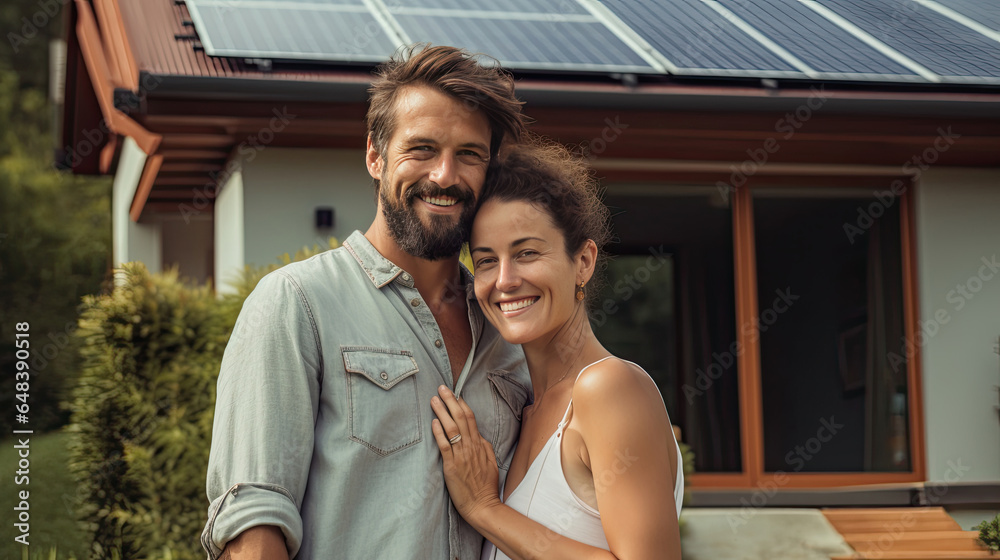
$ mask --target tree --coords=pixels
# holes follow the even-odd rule
[[[47,82],[49,38],[58,35],[60,17],[48,13],[63,5],[60,1],[32,3],[18,0],[0,6],[0,21],[5,39],[13,48],[0,50],[0,371],[14,372],[14,323],[28,322],[31,374],[28,398],[30,409],[26,427],[37,432],[61,426],[69,417],[59,404],[68,394],[67,388],[78,369],[78,359],[72,343],[81,297],[103,290],[110,262],[110,179],[77,177],[57,170],[53,166],[52,107],[48,99]],[[0,409],[10,412],[0,416],[0,427],[10,434],[16,392],[6,389],[0,392]]]

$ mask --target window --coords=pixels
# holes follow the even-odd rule
[[[863,196],[840,193],[824,196],[777,192],[754,192],[753,202],[759,313],[764,455],[765,471],[816,472],[908,471],[910,467],[906,432],[907,368],[905,360],[892,355],[905,344],[899,206],[878,207],[880,216],[858,227],[858,217],[875,201],[870,192]]]
[[[736,342],[732,232],[732,211],[714,188],[658,191],[655,196],[619,194],[606,200],[614,215],[614,230],[621,241],[608,247],[612,257],[607,270],[607,283],[595,309],[592,322],[599,339],[611,353],[640,364],[656,380],[675,425],[681,426],[684,440],[694,448],[697,472],[732,472],[741,471],[740,415]]]
[[[641,364],[656,380],[672,417],[695,452],[696,472],[691,481],[701,487],[752,487],[777,472],[788,473],[788,487],[814,487],[923,480],[922,429],[914,348],[906,343],[915,332],[915,307],[908,193],[898,196],[851,188],[741,188],[726,196],[713,187],[681,187],[665,185],[611,185],[606,198],[619,240],[608,248],[612,256],[605,284],[592,320],[598,337],[612,353]]]

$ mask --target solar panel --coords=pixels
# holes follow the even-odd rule
[[[795,0],[718,0],[720,4],[760,31],[770,39],[792,53],[811,68],[817,71],[818,77],[862,80],[925,81],[920,75],[870,46],[833,22]]]
[[[574,0],[496,0],[489,2],[484,2],[480,0],[385,0],[387,7],[392,11],[401,8],[432,9],[440,9],[470,11],[484,11],[510,13],[525,13],[580,14],[587,15],[588,11]]]
[[[679,0],[662,0],[656,3],[627,0],[601,0],[613,13],[637,33],[675,67],[680,74],[738,74],[749,69],[764,77],[781,75],[805,77],[796,67],[766,48],[705,3]]]
[[[251,6],[255,4],[279,4],[285,7],[293,7],[298,4],[339,5],[364,6],[364,0],[231,0],[215,0],[215,4],[225,4],[235,9],[241,5]]]
[[[185,0],[207,55],[317,61],[375,63],[386,60],[399,46],[417,42],[452,45],[491,55],[508,68],[525,71],[629,73],[899,82],[1000,83],[1000,1],[964,0],[498,0],[487,3],[477,0]]]
[[[495,16],[486,13],[456,11],[425,13],[421,10],[389,9],[411,40],[461,46],[471,51],[486,53],[499,60],[505,67],[526,70],[557,70],[639,72],[657,72],[652,66],[628,47],[603,24],[590,15],[506,13]]]
[[[990,1],[985,2],[981,0],[937,0],[936,3],[952,10],[981,24],[994,31],[1000,32],[1000,2]]]
[[[363,0],[186,0],[192,18],[207,55],[354,62],[379,62],[385,60],[401,45],[417,42],[452,45],[491,55],[511,69],[528,70],[627,72],[660,72],[575,0],[499,0],[489,4],[463,0],[388,0],[370,5]]]
[[[282,0],[253,1],[239,0],[187,0],[187,6],[206,53],[213,56],[228,56],[315,60],[334,60],[350,62],[377,62],[387,59],[397,47],[397,42],[390,38],[381,25],[360,0],[323,0],[306,2]]]
[[[819,4],[827,7],[888,46],[951,82],[997,82],[1000,77],[1000,42],[994,41],[951,19],[918,3],[905,0],[885,0],[878,2],[847,0],[817,0]]]

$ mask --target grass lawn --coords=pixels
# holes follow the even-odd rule
[[[67,558],[71,552],[81,559],[86,558],[86,545],[75,518],[73,503],[76,487],[68,468],[68,434],[57,432],[49,434],[30,436],[30,481],[28,485],[16,486],[15,479],[19,458],[14,447],[18,442],[14,439],[6,438],[0,441],[0,514],[0,559],[20,560],[24,551],[22,545],[13,540],[20,532],[13,526],[16,520],[14,508],[18,503],[17,494],[22,490],[29,490],[30,516],[30,531],[29,538],[31,557],[48,558],[47,551],[53,547],[59,547],[59,558]]]

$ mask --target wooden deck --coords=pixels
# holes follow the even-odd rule
[[[834,556],[831,560],[954,560],[974,558],[990,558],[999,559],[977,541],[978,531],[964,531],[942,508],[887,508],[841,509],[822,510],[826,518],[856,552],[851,556]]]

